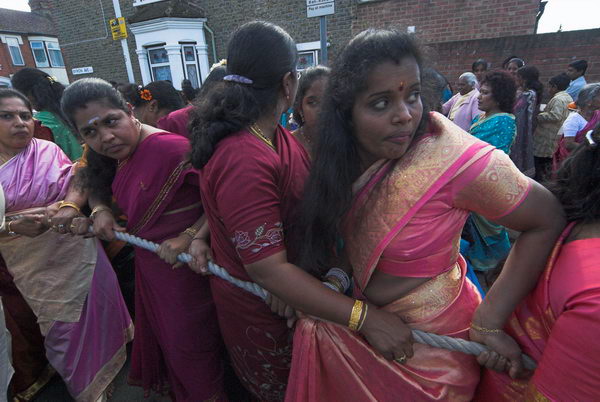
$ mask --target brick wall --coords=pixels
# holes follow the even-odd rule
[[[115,17],[114,9],[111,0],[45,0],[45,6],[57,26],[58,36],[70,81],[91,76],[127,83],[128,79],[122,49],[120,41],[113,41],[107,21]],[[135,79],[141,83],[141,77],[135,49],[135,41],[133,35],[129,32],[128,42]],[[72,75],[71,69],[77,67],[85,67],[92,66],[94,70],[94,74]],[[121,1],[121,11],[125,17],[133,14],[133,8],[132,1]]]
[[[578,59],[587,59],[589,66],[586,75],[587,82],[600,82],[600,29],[586,30],[530,35],[442,43],[430,45],[431,53],[428,57],[433,61],[434,66],[444,73],[453,86],[459,75],[466,71],[470,71],[472,62],[479,58],[483,58],[492,64],[492,68],[499,68],[504,58],[514,55],[524,59],[527,65],[534,65],[540,70],[542,83],[546,86],[549,78],[566,70],[568,63]]]
[[[227,2],[227,6],[221,1],[199,0],[198,4],[206,11],[207,24],[215,33],[218,57],[226,58],[226,47],[229,37],[236,27],[246,22],[258,19],[273,22],[289,32],[297,43],[319,41],[319,18],[306,18],[306,0],[290,0],[283,2],[276,0],[239,0]],[[353,17],[356,7],[356,0],[336,0],[336,13],[328,18],[328,40],[331,45],[328,50],[330,58],[335,56],[351,37],[351,27]]]
[[[369,27],[399,27],[403,29],[409,26],[415,26],[417,35],[425,42],[443,42],[497,37],[515,35],[532,34],[540,0],[386,0],[358,5],[353,22],[352,30],[355,34]]]

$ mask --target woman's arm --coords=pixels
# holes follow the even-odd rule
[[[531,181],[531,190],[521,205],[507,215],[493,221],[521,233],[513,246],[500,275],[475,313],[473,319],[474,326],[494,331],[503,328],[511,314],[524,297],[534,288],[543,269],[554,244],[566,224],[562,207],[556,198],[546,189],[536,182]],[[503,338],[501,334],[471,329],[471,339],[485,343],[493,349],[510,360],[512,366],[511,375],[515,376],[521,370],[520,351],[514,342]]]
[[[287,261],[287,253],[283,251],[270,256],[252,264],[246,265],[247,272],[254,281],[288,305],[306,314],[339,324],[347,327],[355,301],[326,287],[317,279]],[[371,305],[364,323],[360,331],[366,338],[370,344],[389,360],[404,356],[413,357],[411,329],[396,315],[378,309]],[[282,316],[284,311],[278,311]]]

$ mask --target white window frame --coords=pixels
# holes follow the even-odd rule
[[[5,37],[5,42],[7,46],[9,54],[10,54],[11,61],[14,66],[24,66],[25,64],[25,60],[22,53],[20,48],[20,44],[22,44],[18,37],[8,36]],[[16,47],[17,49],[21,58],[22,63],[20,64],[16,63],[10,50],[11,47],[15,47],[15,46],[10,44],[9,41],[13,41],[13,40],[16,42]]]
[[[190,79],[187,69],[187,65],[194,65],[196,68],[196,81],[198,84],[197,90],[202,84],[202,80],[200,76],[200,67],[198,63],[198,57],[196,51],[197,42],[180,42],[181,46],[181,53],[183,65],[184,75],[185,79]],[[185,47],[190,47],[193,49],[194,61],[187,61],[185,57]]]
[[[158,2],[165,0],[134,0],[132,5],[135,7]]]
[[[50,65],[54,68],[65,68],[65,64],[61,49],[59,43],[54,41],[45,41],[45,46],[48,58]],[[52,57],[50,57],[50,52],[52,51],[59,51],[57,52],[61,55],[62,65],[55,65],[52,61]],[[56,48],[51,48],[48,46],[49,44],[56,45]]]
[[[42,40],[29,40],[30,45],[32,52],[33,57],[36,65],[36,67],[45,68],[51,67],[50,66],[50,59],[46,49],[45,42]],[[42,50],[46,60],[45,63],[38,62],[38,60],[36,56],[35,50]],[[34,49],[33,43],[37,43],[41,44],[41,47]]]
[[[168,58],[168,53],[167,51],[164,44],[161,45],[149,46],[148,45],[145,49],[147,54],[149,69],[150,69],[150,74],[152,81],[156,81],[157,80],[154,74],[153,68],[156,67],[165,67],[163,66],[169,67],[169,70],[172,78],[173,73],[172,72],[170,62]],[[150,51],[155,50],[159,50],[157,49],[162,49],[166,52],[167,52],[167,62],[153,64],[151,60]]]
[[[321,49],[321,45],[320,41],[309,42],[299,43],[296,45],[297,51],[299,57],[304,54],[312,54],[314,58],[315,62],[315,66],[319,65],[320,53]],[[299,69],[298,71],[303,71],[303,69]]]

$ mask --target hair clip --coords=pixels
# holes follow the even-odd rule
[[[57,81],[56,77],[52,76],[47,76],[47,79],[52,83],[58,82]]]
[[[232,82],[249,85],[253,84],[253,80],[243,76],[232,74],[234,75],[227,75],[222,79],[225,81]]]
[[[597,143],[593,140],[592,135],[593,134],[593,130],[589,130],[586,134],[586,136],[585,136],[590,146],[590,147],[595,148],[597,145]]]

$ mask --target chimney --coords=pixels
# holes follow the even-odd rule
[[[29,0],[29,5],[31,9],[31,12],[41,15],[48,18],[51,18],[52,1],[50,0]]]

